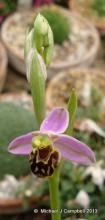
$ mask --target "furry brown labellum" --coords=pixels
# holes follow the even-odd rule
[[[54,172],[55,168],[59,165],[60,158],[60,154],[59,153],[56,149],[51,146],[46,146],[48,147],[36,148],[35,151],[32,151],[29,157],[29,161],[31,165],[31,171],[36,175],[39,177],[43,178],[46,177],[51,176]]]

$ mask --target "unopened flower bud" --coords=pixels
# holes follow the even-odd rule
[[[38,74],[36,73],[41,72],[42,76],[43,79],[43,76],[46,81],[47,77],[47,72],[45,64],[42,58],[39,53],[35,50],[37,49],[30,49],[28,56],[27,54],[26,65],[26,73],[27,79],[30,83],[30,78],[32,73],[31,69],[32,71],[32,59],[34,63],[35,66],[36,64],[35,73],[33,74]]]
[[[53,38],[53,34],[51,29],[50,26],[45,18],[40,14],[38,14],[35,20],[34,25],[33,43],[33,45],[37,50],[39,54],[43,57],[44,61],[47,66],[49,65],[52,59],[53,51],[54,42]]]
[[[38,34],[36,35],[42,36],[40,35],[44,36],[48,34],[48,26],[49,28],[47,20],[39,13],[36,18],[34,24],[35,32]]]
[[[44,62],[40,54],[39,55],[36,49],[31,49],[28,56],[27,57],[26,63],[27,73],[27,77],[30,84],[32,97],[33,99],[34,108],[35,112],[35,115],[37,119],[38,124],[40,125],[44,117],[45,113],[45,82],[47,74],[46,69],[45,63]]]

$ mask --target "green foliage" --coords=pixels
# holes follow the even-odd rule
[[[98,14],[98,15],[102,17],[105,16],[105,0],[94,0],[93,3],[92,7],[94,11],[95,10]]]
[[[70,27],[69,29],[70,25],[68,19],[60,12],[52,8],[47,8],[47,7],[41,10],[41,14],[48,20],[48,22],[50,25],[54,35],[54,39],[55,43],[60,44],[61,44],[66,40],[68,39],[69,35]]]
[[[18,177],[22,175],[24,175],[30,172],[30,168],[28,162],[28,158],[24,156],[16,156],[9,153],[8,154],[7,147],[8,145],[10,141],[11,141],[16,137],[20,135],[24,134],[36,129],[36,125],[35,123],[33,114],[27,110],[16,106],[11,103],[0,103],[0,180],[6,174],[12,174]]]

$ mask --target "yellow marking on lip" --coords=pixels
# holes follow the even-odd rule
[[[36,173],[38,171],[38,167],[36,165],[35,170]]]
[[[47,173],[48,177],[50,173],[50,167],[48,167]]]
[[[45,173],[45,170],[43,168],[41,169],[42,173],[46,174]]]

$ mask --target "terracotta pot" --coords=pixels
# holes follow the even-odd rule
[[[24,54],[23,47],[21,51],[21,44],[20,47],[20,48],[15,45],[18,40],[19,34],[21,33],[20,31],[23,31],[23,27],[21,28],[19,27],[21,23],[21,18],[20,16],[21,12],[19,13],[15,13],[9,16],[4,22],[2,26],[1,35],[2,40],[5,45],[7,52],[9,61],[14,68],[21,73],[25,73],[25,67],[24,58]],[[22,18],[24,20],[28,17],[30,13],[27,12]],[[18,25],[17,30],[20,32],[18,32],[16,36],[14,30],[16,25],[17,27]],[[24,41],[23,44],[25,41],[25,37],[24,35],[24,40],[21,39],[21,43],[19,40],[19,44],[20,44]],[[16,24],[12,29],[11,26],[16,22],[17,22],[17,26]],[[10,35],[9,37],[8,34],[8,29],[9,31],[11,27],[11,30]],[[26,29],[24,30],[24,34],[25,36]],[[8,36],[10,39],[8,42]],[[20,24],[19,22],[20,20]],[[13,30],[13,34],[12,32]],[[24,12],[23,13],[24,15]]]
[[[4,199],[0,200],[0,214],[13,214],[20,213],[24,212],[24,211],[23,207],[26,202],[26,200],[24,199],[5,199],[3,200]],[[27,200],[28,207],[27,209],[29,210],[35,207],[37,207],[37,202],[42,198],[35,198]]]
[[[67,106],[68,100],[70,95],[70,91],[74,88],[76,89],[78,97],[78,104],[86,108],[88,107],[87,96],[87,94],[84,95],[82,94],[86,92],[86,89],[88,93],[89,87],[91,84],[97,86],[104,95],[105,93],[105,73],[99,70],[95,69],[74,69],[67,71],[59,74],[54,77],[53,78],[49,83],[46,92],[46,100],[48,109],[50,110],[55,107],[58,106]],[[89,85],[88,83],[89,81]]]
[[[42,201],[46,201],[46,200],[45,196],[37,196],[33,195],[35,196],[31,196],[28,198],[29,197],[25,198],[24,197],[22,198],[16,198],[4,199],[0,199],[0,214],[14,214],[21,213],[31,210],[35,210],[33,209],[38,207],[38,204],[40,204],[40,200]],[[41,187],[43,183],[43,180],[38,178],[35,182],[35,188]],[[28,176],[24,176],[26,177],[21,177],[21,179],[25,179],[24,180],[28,178]],[[25,209],[24,210],[24,205],[27,204],[27,208]]]
[[[90,10],[90,6],[91,0],[89,4],[89,1],[83,1],[85,2],[80,4],[77,0],[70,0],[69,2],[69,6],[72,11],[77,13],[88,19],[88,17],[90,21],[91,20],[95,26],[99,31],[102,36],[105,35],[105,17],[100,17],[95,14],[93,15],[91,8]]]
[[[2,90],[4,85],[7,72],[7,55],[4,47],[2,43],[0,41],[0,93]]]
[[[16,13],[9,17],[4,23],[2,27],[1,33],[2,39],[6,47],[8,54],[9,60],[14,67],[20,72],[24,74],[25,72],[25,67],[23,51],[23,47],[25,39],[25,35],[27,27],[21,28],[22,33],[22,37],[18,32],[20,27],[21,21],[24,20],[27,25],[26,26],[29,24],[29,21],[32,21],[33,16],[34,16],[32,11],[30,12]],[[77,56],[75,51],[75,56],[72,61],[68,57],[68,56],[63,58],[62,60],[59,58],[58,62],[57,59],[53,60],[50,66],[49,71],[48,77],[50,78],[51,75],[58,72],[62,70],[66,70],[71,67],[90,66],[93,62],[96,56],[97,52],[99,48],[99,38],[98,34],[96,30],[91,24],[91,23],[86,20],[85,20],[76,14],[68,12],[70,11],[59,7],[55,6],[49,6],[55,8],[55,10],[60,11],[67,17],[69,21],[76,24],[77,22],[78,21],[90,31],[92,39],[92,43],[88,50],[86,50],[81,58]],[[17,25],[15,25],[16,27],[17,37],[15,33],[11,33],[11,31],[9,31],[11,26],[17,19]],[[17,39],[20,39],[20,48],[15,45]],[[61,52],[58,53],[59,57],[60,57]],[[69,51],[69,57],[71,54]],[[63,52],[63,48],[61,46],[62,50]],[[22,43],[22,48],[21,46]]]

